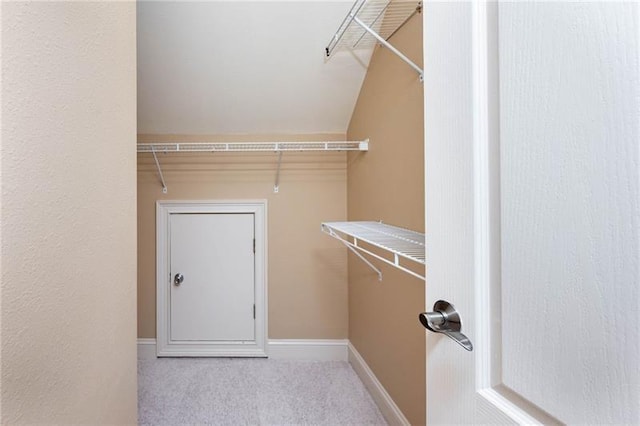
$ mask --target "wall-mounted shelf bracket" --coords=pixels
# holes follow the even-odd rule
[[[282,157],[283,152],[279,150],[278,154],[277,167],[275,180],[274,189],[274,193],[278,193],[279,191],[279,187],[280,173]]]
[[[163,175],[159,161],[156,154],[155,148],[151,145],[151,149],[155,162],[158,172],[162,185],[162,191],[165,195],[168,191]]]
[[[421,83],[424,77],[423,69],[396,48],[387,40],[414,15],[422,11],[422,3],[414,0],[356,0],[354,4],[338,29],[325,49],[325,54],[328,59],[335,51],[342,47],[349,49],[365,48],[373,42],[377,42],[387,48],[417,72]],[[373,38],[366,37],[367,34]]]
[[[364,253],[399,269],[424,281],[425,277],[406,267],[401,263],[401,259],[409,260],[421,265],[425,265],[425,234],[377,222],[327,222],[321,224],[321,230],[331,236],[337,239],[346,246],[378,274],[379,280],[383,280],[381,271],[365,258],[360,252]],[[364,247],[360,243],[365,243],[390,255],[391,260]]]
[[[379,281],[382,281],[383,275],[382,277],[382,272],[367,259],[359,252],[348,242],[341,238],[336,234],[332,234],[330,230],[329,235],[330,235],[337,239],[354,254],[359,258],[373,270],[377,273]]]

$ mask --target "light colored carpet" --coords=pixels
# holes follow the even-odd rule
[[[301,424],[342,425],[386,425],[385,420],[360,380],[347,362],[288,361],[283,360],[228,358],[162,358],[138,361],[139,413],[139,423],[146,425],[175,425],[196,424],[219,425],[297,425]]]

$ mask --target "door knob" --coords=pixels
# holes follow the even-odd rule
[[[423,326],[429,330],[436,333],[441,333],[446,335],[455,341],[468,351],[473,351],[473,346],[471,342],[461,331],[461,322],[460,317],[453,305],[446,301],[442,300],[437,300],[433,307],[433,312],[426,312],[419,314],[419,319]]]
[[[180,284],[184,281],[184,277],[182,274],[178,273],[174,276],[174,285],[176,286],[180,286]]]

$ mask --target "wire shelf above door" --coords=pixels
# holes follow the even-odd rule
[[[398,56],[418,73],[422,82],[423,76],[423,69],[416,64],[388,42],[389,38],[411,18],[422,10],[422,2],[414,0],[356,0],[352,7],[338,28],[325,49],[325,55],[329,58],[337,51],[344,49],[348,50],[371,49],[378,43],[386,47]]]
[[[361,141],[325,141],[303,142],[241,142],[189,143],[137,143],[137,153],[152,153],[162,186],[162,191],[165,195],[168,191],[157,153],[214,153],[233,152],[237,153],[256,152],[273,152],[278,154],[276,174],[274,188],[274,194],[279,192],[280,171],[283,152],[329,152],[352,151],[369,151],[369,139]]]
[[[244,152],[284,152],[288,151],[298,152],[321,151],[368,151],[368,140],[362,141],[332,141],[310,142],[257,142],[209,143],[151,143],[137,144],[137,152]]]
[[[354,221],[352,222],[326,222],[321,224],[321,230],[340,241],[379,274],[379,279],[383,280],[381,271],[365,258],[360,252],[362,252],[423,280],[426,278],[401,264],[402,258],[425,266],[425,234],[379,222]],[[372,246],[389,254],[390,259],[375,253],[362,246],[361,242]]]

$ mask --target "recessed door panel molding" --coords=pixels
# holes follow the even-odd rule
[[[248,342],[254,341],[255,336],[253,312],[255,284],[253,242],[254,236],[254,213],[202,213],[194,214],[172,213],[170,217],[170,302],[170,342],[195,341],[225,341]]]
[[[157,207],[157,356],[266,356],[266,209],[266,201],[159,201]]]

